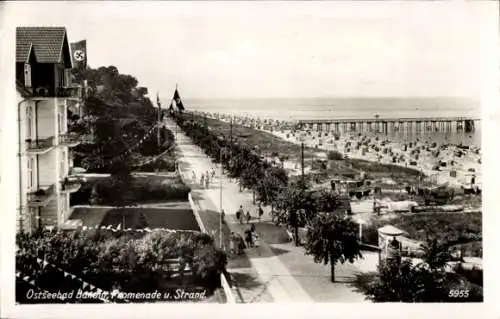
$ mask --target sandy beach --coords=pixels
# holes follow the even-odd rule
[[[427,176],[427,180],[434,184],[452,187],[470,187],[472,179],[477,187],[481,188],[481,151],[479,147],[472,147],[435,142],[430,139],[416,138],[402,142],[391,141],[389,136],[378,137],[351,132],[341,132],[337,135],[333,132],[311,130],[306,128],[299,130],[294,127],[294,123],[269,119],[261,119],[244,116],[233,116],[224,114],[202,113],[206,116],[228,122],[232,119],[234,124],[255,128],[272,134],[287,141],[298,144],[302,142],[307,146],[318,149],[318,156],[325,156],[327,151],[337,151],[345,157],[353,158],[417,169]],[[290,168],[296,168],[296,163],[287,163]]]

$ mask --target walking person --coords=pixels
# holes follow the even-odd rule
[[[236,213],[236,217],[240,224],[242,224],[243,217],[243,213],[244,214],[242,205],[240,205],[240,206]]]
[[[204,175],[202,172],[200,179],[200,183],[202,188],[204,187]]]
[[[209,188],[209,184],[210,182],[208,172],[207,172],[205,180],[206,187],[207,189]]]
[[[248,225],[249,224],[251,219],[250,211],[247,211],[246,215],[246,219]]]
[[[244,253],[245,246],[245,242],[241,235],[239,233],[237,234],[236,235],[238,252],[238,255],[240,255]]]
[[[230,237],[230,247],[229,251],[231,255],[236,255],[237,251],[236,246],[237,242],[237,238],[234,232],[231,232]]]
[[[260,203],[259,202],[258,209],[258,221],[260,222],[264,212],[262,208]]]
[[[255,232],[252,232],[253,236],[253,246],[255,247],[259,247],[260,245],[260,237],[257,232],[253,231]]]
[[[247,228],[245,231],[245,240],[248,248],[249,247],[253,247],[253,236],[252,232],[250,228]]]

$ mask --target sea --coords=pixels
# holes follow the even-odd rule
[[[307,98],[285,99],[274,98],[264,99],[191,99],[184,97],[184,104],[187,110],[192,110],[202,112],[211,112],[253,117],[266,118],[289,121],[306,120],[311,119],[374,118],[378,115],[380,119],[389,118],[469,117],[481,119],[481,109],[479,100],[464,98],[445,97],[417,98],[412,97],[406,98],[393,97],[373,98]],[[443,132],[422,132],[418,133],[396,132],[390,133],[390,140],[409,141],[416,139],[467,145],[481,146],[481,125],[476,123],[475,131],[470,133],[460,132],[447,133]]]

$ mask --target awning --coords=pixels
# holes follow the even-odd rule
[[[386,225],[378,229],[378,232],[385,235],[390,236],[399,236],[405,234],[406,234],[406,232],[391,225]]]

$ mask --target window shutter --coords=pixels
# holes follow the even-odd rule
[[[32,81],[31,66],[29,63],[25,63],[24,66],[24,84],[26,88],[31,88],[32,86]]]

